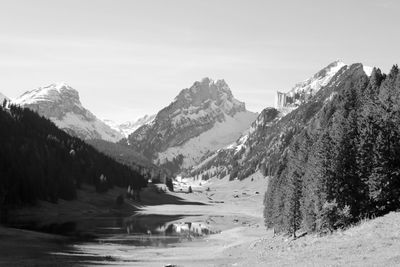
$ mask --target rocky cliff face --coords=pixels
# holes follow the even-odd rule
[[[118,132],[110,128],[110,127],[100,120],[88,110],[82,106],[79,97],[79,92],[63,82],[58,84],[53,84],[26,92],[14,101],[15,104],[31,109],[37,112],[41,115],[50,119],[60,128],[71,134],[83,139],[101,139],[114,142],[120,140],[123,136]]]
[[[256,118],[256,114],[246,110],[244,103],[235,99],[227,83],[223,80],[214,81],[208,78],[204,78],[203,80],[195,82],[191,87],[181,91],[171,104],[160,111],[152,122],[143,126],[138,129],[128,137],[128,142],[130,146],[157,162],[164,163],[169,161],[178,160],[181,166],[187,168],[197,163],[205,155],[229,144],[239,137],[243,131],[249,127],[252,121]]]

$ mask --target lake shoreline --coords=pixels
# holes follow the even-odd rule
[[[73,263],[85,262],[89,264],[104,264],[108,262],[115,264],[124,264],[129,262],[130,266],[147,266],[160,265],[170,262],[185,266],[193,263],[193,248],[198,252],[197,262],[201,265],[214,260],[217,252],[221,255],[223,249],[240,239],[247,240],[249,231],[255,231],[259,234],[259,228],[262,221],[261,215],[249,218],[244,210],[236,211],[234,203],[214,203],[216,197],[215,190],[219,190],[217,186],[208,192],[204,188],[191,194],[169,192],[165,193],[143,192],[143,198],[141,203],[126,201],[129,206],[127,215],[135,214],[140,215],[158,214],[162,214],[168,216],[179,214],[183,217],[175,223],[184,223],[188,221],[196,221],[201,222],[220,233],[200,238],[196,238],[191,241],[160,248],[138,247],[124,247],[123,249],[133,249],[132,256],[120,255],[114,251],[93,251],[89,249],[82,255],[64,255],[56,252],[65,249],[64,244],[68,244],[72,240],[62,236],[45,234],[39,239],[35,240],[35,246],[42,247],[41,251],[53,255],[48,259],[40,255],[35,258],[39,265],[51,265],[57,259],[59,265],[64,266]],[[100,209],[92,203],[84,205],[80,203],[61,202],[57,205],[45,203],[32,209],[28,209],[18,212],[16,218],[26,220],[41,218],[42,223],[67,221],[84,217],[101,216],[111,216],[115,210],[109,209]],[[32,235],[43,234],[37,232],[2,227],[1,232],[11,234],[5,235],[0,245],[0,249],[14,242],[12,236],[17,235],[22,231],[24,235],[18,235],[25,239],[24,243],[29,244]],[[34,262],[30,253],[31,249],[27,246],[26,248],[16,249],[18,260],[29,266],[29,262]],[[113,208],[115,198],[125,190],[121,189],[113,189],[108,195],[106,201],[102,195],[102,200],[107,202]],[[252,195],[247,197],[251,202],[260,208],[262,199],[261,195]],[[68,215],[64,210],[77,203],[80,207],[73,207]],[[91,193],[85,195],[92,200],[99,195]],[[226,193],[232,194],[221,189],[221,198],[227,198]],[[8,259],[12,262],[15,258],[2,257],[3,264]],[[160,199],[166,199],[162,205],[154,205]],[[53,239],[62,240],[61,245],[54,244]],[[96,243],[86,242],[84,244],[90,248]],[[234,199],[235,203],[240,203],[241,199]],[[171,259],[170,253],[177,255]],[[156,252],[157,258],[151,255]],[[88,209],[82,209],[83,205]],[[125,211],[116,210],[121,213]],[[249,212],[254,215],[254,211]],[[48,214],[46,218],[42,216]],[[84,250],[88,248],[83,246]]]
[[[263,192],[259,192],[261,188],[266,187],[267,180],[263,177],[252,177],[254,181],[233,181],[226,185],[227,181],[215,180],[210,182],[201,190],[196,190],[191,194],[169,192],[165,194],[185,200],[185,205],[171,204],[138,206],[134,216],[173,216],[177,214],[183,216],[170,223],[201,222],[218,232],[188,241],[160,246],[134,246],[130,244],[109,242],[120,236],[105,238],[99,242],[77,242],[71,244],[71,240],[62,236],[45,234],[31,231],[0,227],[0,265],[11,266],[17,265],[28,266],[163,266],[170,264],[177,266],[301,266],[309,265],[322,266],[344,265],[359,266],[370,266],[383,265],[392,266],[400,264],[400,213],[394,212],[379,218],[363,222],[344,231],[338,231],[326,236],[310,234],[295,240],[285,235],[274,236],[272,231],[265,229],[263,224],[262,209]],[[208,205],[191,205],[187,203],[203,203]],[[160,238],[152,235],[143,238]]]

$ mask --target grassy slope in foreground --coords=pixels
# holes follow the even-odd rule
[[[231,262],[237,266],[400,266],[400,212],[392,212],[382,217],[362,222],[358,225],[344,231],[338,231],[330,235],[320,237],[315,235],[305,236],[296,240],[290,239],[284,236],[272,237],[272,230],[266,236],[250,243],[228,249],[223,253],[236,256]]]

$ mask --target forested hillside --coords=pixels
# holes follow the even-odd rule
[[[56,203],[58,199],[70,200],[76,198],[76,191],[83,183],[95,186],[98,192],[103,192],[114,186],[123,186],[142,187],[146,185],[144,177],[138,172],[133,170],[127,166],[116,162],[107,156],[98,152],[92,147],[81,140],[71,136],[59,129],[49,120],[28,109],[12,106],[6,109],[4,104],[0,109],[0,208],[3,212],[10,207],[33,204],[38,200],[44,200]]]
[[[151,171],[158,168],[149,160],[129,147],[122,144],[116,143],[111,142],[99,139],[92,139],[90,140],[85,140],[85,142],[89,144],[99,151],[111,157],[117,161],[130,167],[142,173],[148,172],[150,174]]]
[[[295,136],[279,161],[279,167],[270,181],[264,200],[265,209],[264,214],[266,225],[278,231],[294,233],[301,228],[311,231],[331,231],[357,221],[362,218],[382,215],[400,208],[400,78],[398,66],[394,66],[388,75],[382,74],[379,69],[374,69],[370,77],[366,75],[353,75],[325,101],[322,108],[302,130]]]

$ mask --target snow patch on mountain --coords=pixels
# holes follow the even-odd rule
[[[297,83],[291,90],[286,93],[281,92],[277,91],[275,102],[275,106],[280,112],[280,118],[285,116],[294,110],[303,103],[308,101],[313,96],[322,88],[328,85],[335,76],[343,67],[349,66],[339,60],[330,64],[326,67],[319,71],[311,77],[306,80],[302,82]]]
[[[238,152],[244,147],[245,147],[245,143],[247,140],[249,136],[250,135],[246,134],[242,136],[236,141],[236,142],[228,146],[226,149],[234,149],[236,154]]]
[[[179,146],[170,147],[166,150],[159,153],[156,162],[159,158],[161,164],[167,160],[171,161],[171,160],[179,155],[183,155],[184,158],[182,167],[186,168],[194,165],[200,161],[203,156],[218,149],[223,148],[232,143],[232,141],[237,139],[249,128],[250,124],[255,118],[255,114],[250,112],[238,112],[232,117],[226,115],[224,120],[220,122],[216,122],[212,128],[200,134],[199,136],[192,138],[183,144]]]
[[[314,94],[318,91],[324,86],[326,86],[336,73],[343,67],[347,65],[341,61],[335,61],[327,66],[327,67],[317,73],[312,77],[306,80],[295,85],[293,89],[289,91],[289,95],[293,96],[294,94],[299,93],[307,93]]]
[[[108,125],[98,119],[94,118],[91,121],[91,123],[88,123],[88,114],[85,116],[71,112],[67,112],[61,120],[56,118],[52,118],[52,120],[59,128],[64,129],[72,130],[73,134],[80,136],[85,136],[85,139],[100,139],[108,141],[112,141],[115,142],[121,140],[120,136],[115,134],[115,131],[111,129]]]
[[[365,73],[367,76],[371,76],[373,69],[373,67],[363,65],[363,69]]]
[[[123,138],[122,134],[112,129],[88,110],[81,105],[78,91],[65,83],[54,83],[47,86],[28,91],[12,102],[17,105],[32,109],[41,115],[51,120],[60,128],[71,134],[83,139],[102,139],[108,141],[115,142]]]
[[[103,121],[113,129],[119,132],[125,137],[127,137],[137,129],[144,125],[151,123],[154,119],[156,115],[146,115],[142,117],[141,117],[136,120],[127,122],[120,124],[115,122],[111,120],[105,120]]]

